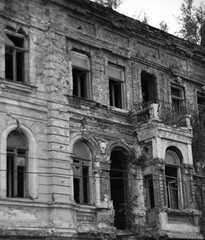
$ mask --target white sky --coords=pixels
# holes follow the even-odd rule
[[[118,7],[117,11],[121,13],[130,17],[138,18],[139,14],[141,16],[140,19],[142,19],[144,15],[144,12],[148,17],[148,24],[154,27],[159,28],[159,24],[162,20],[167,23],[169,28],[168,32],[172,34],[174,34],[174,32],[179,31],[179,27],[176,19],[180,14],[180,7],[183,1],[184,0],[124,0],[124,2]],[[198,7],[201,3],[205,5],[205,0],[194,0],[194,5]]]

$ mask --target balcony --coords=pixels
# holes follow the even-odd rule
[[[144,102],[137,104],[134,105],[134,107],[133,111],[131,115],[132,120],[135,126],[141,124],[152,121],[157,121],[165,124],[168,125],[179,127],[190,127],[190,116],[188,116],[186,108],[181,104],[176,104],[174,105],[168,102],[167,102],[160,100],[154,100],[156,101],[148,102]]]

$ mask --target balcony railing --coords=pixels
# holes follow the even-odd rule
[[[137,122],[141,123],[144,122],[151,120],[157,120],[169,125],[183,126],[187,126],[187,119],[184,117],[187,115],[187,111],[185,107],[183,102],[179,102],[175,104],[174,105],[169,102],[164,101],[160,100],[153,100],[155,101],[147,102],[143,102],[135,105],[134,108],[134,113],[137,117]]]

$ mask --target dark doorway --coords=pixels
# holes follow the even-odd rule
[[[122,149],[117,148],[112,151],[111,156],[111,165],[110,178],[111,194],[111,198],[113,202],[115,213],[114,225],[117,229],[124,230],[126,229],[126,218],[125,214],[126,198],[125,192],[127,184],[126,163],[126,152]]]

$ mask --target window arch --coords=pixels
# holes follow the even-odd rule
[[[28,153],[28,145],[27,140],[23,133],[20,132],[16,130],[12,130],[14,131],[10,132],[7,138],[7,152],[6,167],[7,165],[6,172],[7,192],[6,196],[9,197],[18,197],[22,198],[27,197],[28,185],[28,178],[27,174],[28,170],[28,157],[27,159]]]
[[[181,173],[181,169],[180,165],[181,155],[180,151],[178,149],[172,148],[171,147],[166,150],[165,163],[165,177],[166,191],[167,207],[170,208],[174,209],[178,209],[182,207],[182,196]]]
[[[74,199],[76,203],[78,203],[87,204],[91,202],[90,189],[91,191],[90,184],[91,166],[92,154],[90,149],[87,144],[81,141],[74,143],[73,151],[74,155],[73,160],[73,179]]]

